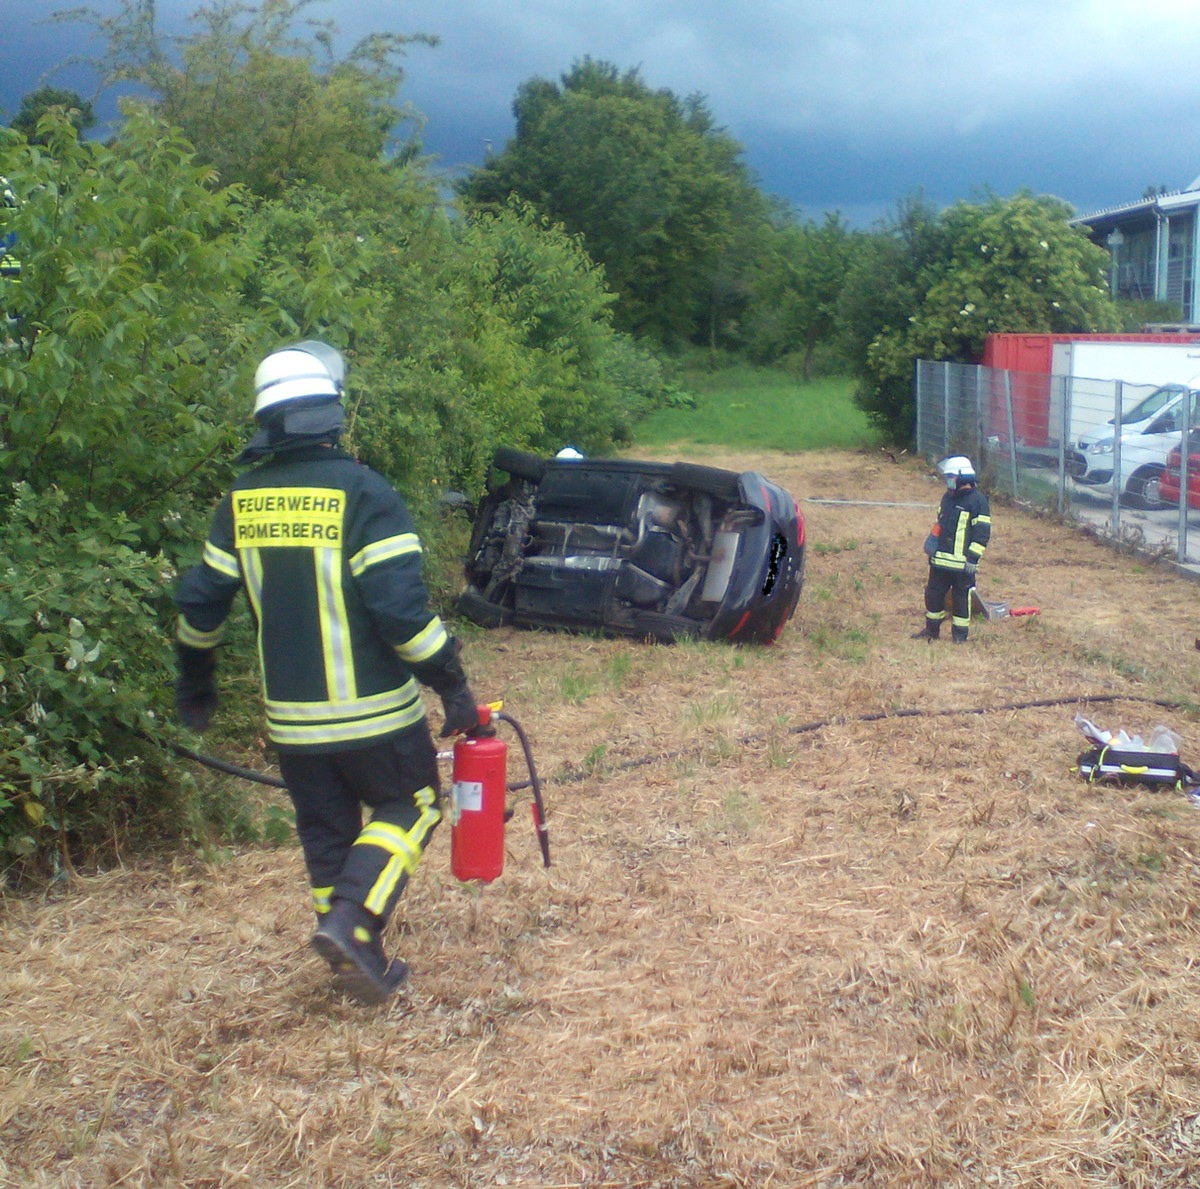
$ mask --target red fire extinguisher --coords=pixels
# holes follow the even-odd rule
[[[512,815],[507,804],[507,744],[495,735],[494,721],[505,721],[513,727],[523,745],[534,797],[532,810],[545,868],[550,866],[549,839],[540,787],[527,738],[517,722],[499,710],[498,705],[479,706],[479,727],[459,738],[454,745],[450,805],[451,837],[451,869],[457,880],[490,882],[499,877],[503,870],[505,821]]]

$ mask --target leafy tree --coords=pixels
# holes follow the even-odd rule
[[[360,455],[400,483],[420,520],[432,574],[448,568],[440,564],[452,548],[457,562],[463,542],[444,542],[445,519],[431,515],[433,503],[449,484],[473,497],[482,490],[491,456],[500,443],[548,453],[570,442],[591,453],[606,453],[615,441],[627,440],[635,419],[665,402],[667,387],[659,361],[610,324],[612,295],[604,289],[602,275],[578,242],[524,204],[514,203],[460,223],[429,224],[398,247],[394,236],[379,236],[385,248],[377,291],[384,300],[372,305],[372,329],[360,337],[355,369],[368,393],[355,418],[354,440]]]
[[[194,15],[197,33],[176,43],[157,34],[153,0],[122,0],[118,15],[104,18],[82,9],[66,16],[90,20],[106,38],[105,78],[137,83],[156,94],[155,110],[196,144],[196,160],[216,163],[222,182],[239,177],[262,201],[242,224],[247,250],[259,263],[243,280],[243,303],[284,338],[310,334],[326,337],[351,353],[358,377],[375,387],[353,425],[377,464],[420,502],[439,480],[478,486],[493,445],[502,440],[537,448],[545,435],[567,436],[599,449],[627,431],[633,407],[662,398],[662,369],[615,337],[604,280],[574,239],[530,211],[518,215],[501,203],[488,217],[455,229],[412,140],[395,153],[390,132],[407,111],[390,102],[403,76],[394,63],[408,45],[433,39],[380,33],[365,38],[341,61],[331,55],[332,26],[320,23],[311,37],[297,36],[298,19],[314,0],[264,0],[254,7],[221,2]],[[621,379],[614,388],[606,369],[619,358]],[[689,119],[701,119],[701,105],[690,104]],[[626,82],[634,95],[646,90],[639,81]]]
[[[38,132],[39,119],[50,109],[55,107],[62,108],[80,136],[97,123],[93,105],[73,91],[45,86],[23,96],[17,113],[10,122],[10,127],[24,135],[30,142],[45,145],[47,138]]]
[[[669,344],[698,335],[706,324],[712,281],[732,236],[735,208],[750,182],[740,159],[741,146],[718,127],[700,95],[681,100],[668,90],[651,90],[634,69],[621,74],[613,64],[584,58],[557,84],[537,78],[520,85],[514,104],[516,133],[505,149],[463,183],[462,192],[472,206],[497,208],[514,193],[574,234],[582,235],[590,256],[604,266],[607,284],[619,296],[615,319],[622,328]]]
[[[936,216],[918,199],[903,205],[897,222],[874,237],[850,275],[841,311],[850,353],[860,379],[858,401],[879,428],[895,440],[908,440],[913,422],[912,376],[916,359],[978,361],[987,333],[1008,331],[1047,332],[1118,330],[1121,321],[1105,285],[1107,255],[1068,222],[1072,209],[1059,199],[1022,192],[1007,199],[991,196],[979,204],[959,203]]]
[[[238,298],[238,280],[253,264],[235,236],[238,193],[213,190],[212,170],[196,165],[186,142],[143,113],[132,115],[111,147],[80,140],[62,112],[50,116],[49,154],[11,143],[0,154],[0,167],[19,199],[10,223],[22,269],[20,282],[6,286],[3,306],[13,320],[0,362],[0,468],[10,482],[25,482],[38,493],[56,485],[73,498],[103,508],[119,508],[140,527],[145,544],[156,545],[164,535],[163,516],[195,493],[210,492],[231,432],[224,394],[241,368],[248,343],[260,340],[266,329],[244,314]]]
[[[889,337],[895,328],[903,330],[921,301],[924,270],[943,255],[944,247],[936,209],[917,193],[899,202],[896,218],[878,231],[862,238],[857,244],[839,301],[838,332],[842,352],[859,378],[858,400],[876,426],[889,436],[903,440],[912,421],[912,364],[901,357],[896,371],[883,372],[875,358],[875,371],[868,371],[868,360],[875,342]]]
[[[436,45],[436,38],[421,34],[373,33],[358,41],[344,57],[333,56],[334,27],[330,22],[309,21],[307,37],[296,32],[304,11],[320,0],[264,0],[256,5],[223,0],[197,10],[189,19],[199,30],[183,38],[167,39],[156,28],[156,0],[121,0],[118,12],[108,17],[83,8],[57,14],[59,19],[88,21],[107,42],[107,53],[95,63],[106,85],[134,83],[152,93],[161,118],[184,132],[202,161],[214,165],[223,184],[242,183],[259,196],[276,197],[289,185],[304,180],[336,191],[382,185],[388,167],[398,170],[417,156],[420,146],[415,136],[397,144],[393,131],[416,113],[394,101],[404,77],[397,61],[412,44]]]
[[[995,196],[980,204],[958,203],[943,213],[942,224],[947,238],[948,258],[930,272],[930,283],[924,297],[922,315],[914,329],[915,342],[933,358],[972,361],[981,356],[986,334],[999,331],[1057,332],[1119,329],[1119,319],[1107,289],[1108,256],[1103,249],[1090,242],[1082,231],[1068,224],[1074,210],[1060,199],[1023,192],[1005,200]]]
[[[697,342],[704,341],[712,352],[746,350],[755,331],[755,322],[759,313],[754,302],[755,280],[778,227],[786,225],[794,218],[783,202],[765,194],[755,186],[747,185],[740,191],[731,213],[731,233],[717,260],[708,282],[706,325],[694,336]]]
[[[819,344],[835,336],[840,295],[851,263],[854,240],[844,220],[832,212],[819,224],[812,221],[790,222],[778,228],[767,238],[756,268],[750,273],[752,298],[749,319],[752,332],[749,347],[757,362],[775,362],[793,355],[799,356],[805,381],[812,379],[814,355]]]

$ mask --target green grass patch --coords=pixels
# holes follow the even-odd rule
[[[595,692],[597,683],[596,678],[592,675],[581,674],[576,666],[568,664],[559,676],[560,693],[565,702],[576,704],[582,703]]]
[[[706,699],[699,699],[688,702],[684,709],[685,720],[697,726],[712,725],[734,715],[739,710],[739,701],[731,694],[718,694]]]
[[[816,543],[813,547],[815,552],[820,555],[833,554],[850,551],[857,549],[859,544],[857,540],[852,539],[848,539],[840,543]]]
[[[782,370],[740,365],[712,371],[689,370],[682,384],[694,398],[694,407],[678,406],[657,410],[634,427],[634,439],[640,447],[680,443],[746,449],[756,448],[801,451],[827,449],[851,449],[878,444],[878,435],[872,430],[864,413],[853,404],[853,380],[843,377],[823,378],[806,384],[795,375]]]
[[[605,667],[609,684],[616,689],[621,689],[625,684],[632,670],[632,657],[627,651],[612,655],[606,662]]]
[[[1092,649],[1085,649],[1082,654],[1087,663],[1103,668],[1107,668],[1124,677],[1153,684],[1157,675],[1147,666],[1127,658]]]
[[[869,655],[871,640],[870,636],[860,629],[851,627],[839,630],[818,625],[809,630],[809,641],[818,653],[825,653],[843,660],[858,663],[865,661]]]

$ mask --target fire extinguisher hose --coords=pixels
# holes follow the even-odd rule
[[[549,835],[541,787],[528,738],[519,723],[511,716],[501,711],[496,711],[493,716],[510,724],[521,742],[530,779],[533,795],[533,816],[544,867],[548,869],[551,865]]]
[[[245,780],[281,789],[287,789],[286,782],[281,778],[201,753],[172,741],[167,744],[176,754],[217,771]]]
[[[282,778],[199,752],[174,740],[154,736],[143,729],[124,727],[137,737],[156,745],[165,747],[177,755],[211,769],[247,781],[281,789],[287,789],[286,783]]]

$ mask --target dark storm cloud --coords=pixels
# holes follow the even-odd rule
[[[836,208],[860,226],[894,210],[897,200],[918,190],[940,205],[987,190],[1007,194],[1021,188],[1056,194],[1084,210],[1133,200],[1149,185],[1186,186],[1200,173],[1199,73],[1200,9],[1192,0],[1042,0],[839,0],[761,0],[753,6],[724,0],[375,0],[323,0],[306,10],[339,26],[344,46],[370,31],[425,32],[441,38],[438,48],[411,47],[404,96],[426,116],[426,146],[453,172],[479,164],[489,143],[498,152],[512,131],[511,103],[519,83],[533,76],[558,78],[585,54],[639,70],[647,83],[683,94],[702,93],[720,123],[747,147],[746,160],[765,186],[814,217]],[[67,46],[60,30],[29,23],[30,0],[0,0],[7,36],[0,50],[0,102],[11,111]],[[199,3],[158,0],[161,20],[174,25]]]

